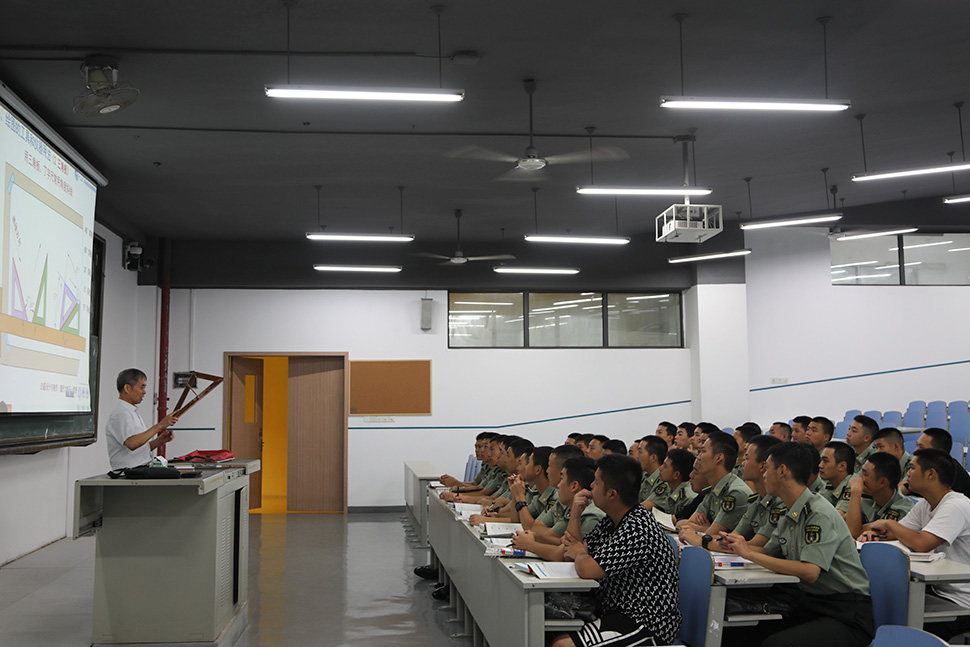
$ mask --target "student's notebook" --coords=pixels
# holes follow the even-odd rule
[[[912,551],[897,540],[888,540],[880,542],[892,545],[898,548],[908,555],[910,561],[917,562],[934,562],[942,559],[946,556],[941,552],[920,553]],[[857,549],[861,549],[865,542],[857,542]]]
[[[745,568],[750,567],[758,567],[757,564],[747,559],[731,554],[712,551],[712,558],[715,569]]]
[[[481,532],[482,536],[497,537],[503,536],[510,537],[517,532],[523,531],[523,526],[519,523],[508,523],[486,522],[481,527]]]
[[[454,503],[456,513],[460,519],[467,520],[474,514],[481,514],[482,508],[480,504],[462,503]]]
[[[540,579],[562,579],[579,578],[574,562],[518,562],[513,565],[517,569],[524,572],[533,574]]]
[[[676,531],[675,522],[672,516],[656,507],[653,507],[651,511],[654,517],[664,530],[671,532]]]

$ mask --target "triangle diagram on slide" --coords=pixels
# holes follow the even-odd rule
[[[59,329],[64,332],[75,334],[80,334],[79,329],[79,315],[80,307],[77,299],[65,282],[63,288],[60,323]]]
[[[27,316],[23,293],[15,260],[11,259],[12,271],[11,299],[10,308],[10,314],[19,319],[26,321],[28,317]]]
[[[34,316],[32,322],[39,325],[46,325],[46,310],[47,288],[48,258],[45,256],[44,268],[38,289]]]

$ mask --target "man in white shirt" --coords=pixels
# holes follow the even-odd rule
[[[177,422],[178,418],[173,415],[167,416],[157,424],[147,429],[136,408],[142,401],[146,394],[147,376],[141,371],[131,367],[120,372],[116,382],[119,394],[118,402],[108,419],[105,427],[110,465],[113,470],[139,466],[149,463],[152,459],[152,451],[171,440],[173,433],[167,428]]]
[[[942,552],[947,559],[970,565],[970,499],[950,489],[955,475],[954,462],[946,451],[935,449],[921,449],[914,452],[910,472],[910,489],[923,497],[899,523],[888,519],[875,520],[862,536],[862,540],[896,539],[915,552]],[[964,583],[954,584],[946,583],[933,586],[935,593],[961,606],[970,608],[970,584]],[[947,640],[970,629],[970,616],[961,616],[954,621],[925,625],[927,630]]]

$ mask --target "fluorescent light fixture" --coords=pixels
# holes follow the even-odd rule
[[[957,164],[949,164],[937,166],[908,169],[893,171],[857,174],[851,177],[851,181],[864,181],[884,179],[890,179],[903,177],[970,170],[970,163],[961,162]]]
[[[882,273],[884,274],[879,274],[863,275],[844,277],[830,279],[832,280],[832,282],[852,280],[857,280],[873,278],[880,278],[894,276],[889,273]]]
[[[524,274],[566,274],[570,275],[579,273],[579,268],[552,268],[530,267],[500,266],[496,266],[492,270],[497,273]]]
[[[587,236],[551,236],[535,235],[525,234],[524,239],[529,242],[554,243],[589,244],[618,245],[628,244],[631,239],[627,237]]]
[[[944,197],[942,201],[946,204],[954,204],[966,202],[970,202],[970,194],[965,194],[963,195],[959,195]]]
[[[945,250],[949,252],[970,251],[970,247],[966,247],[962,248],[956,248]]]
[[[660,107],[676,109],[750,110],[757,111],[799,111],[832,112],[843,111],[851,107],[851,102],[847,100],[775,98],[704,97],[671,96],[660,96]]]
[[[351,242],[412,242],[416,236],[403,234],[363,234],[341,233],[309,232],[306,235],[307,239],[318,241]]]
[[[893,264],[891,265],[878,266],[872,269],[876,270],[891,269],[900,267],[898,264]],[[903,264],[905,267],[914,266],[922,264],[922,261],[916,262],[911,262]]]
[[[747,222],[740,225],[741,230],[749,230],[780,227],[803,225],[839,221],[842,217],[842,213],[832,213],[828,214],[824,214],[801,217]]]
[[[908,228],[906,229],[892,230],[866,233],[862,234],[845,234],[835,240],[842,241],[855,240],[876,237],[912,233],[917,231],[917,228]]]
[[[304,86],[298,85],[265,85],[265,92],[267,96],[275,98],[304,99],[372,101],[440,102],[454,102],[463,101],[465,90],[428,88],[363,87]]]
[[[482,302],[476,301],[474,302],[456,301],[452,303],[456,305],[468,305],[481,306],[485,305],[500,306],[511,306],[516,304],[509,302]]]
[[[842,274],[846,273],[847,270],[842,269],[840,270],[834,270],[830,273],[833,274]]]
[[[596,297],[594,298],[588,298],[555,302],[554,301],[553,306],[559,306],[571,304],[587,303],[595,301],[601,301],[603,297]]]
[[[617,187],[595,186],[577,186],[577,193],[588,195],[618,195],[641,196],[705,196],[712,193],[712,189],[708,188],[687,186],[673,187]]]
[[[694,262],[719,259],[741,256],[747,255],[751,253],[751,249],[743,249],[730,252],[714,253],[671,258],[668,259],[668,263],[675,263]]]
[[[869,261],[857,262],[841,264],[831,266],[831,269],[850,267],[862,266],[867,265],[873,265],[879,262],[875,260],[871,260]]]
[[[348,265],[330,265],[316,264],[312,267],[317,271],[332,272],[361,272],[384,273],[394,273],[402,271],[402,267],[398,266],[370,266]]]
[[[942,245],[952,244],[954,241],[939,241],[937,242],[927,243],[911,245],[907,245],[903,246],[903,250],[918,248],[928,247]],[[889,251],[898,251],[899,247],[894,247],[889,249]]]
[[[626,297],[626,301],[635,301],[656,299],[667,298],[671,295],[669,294],[662,294],[658,295],[652,295],[636,296]]]

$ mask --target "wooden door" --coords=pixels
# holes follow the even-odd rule
[[[346,488],[347,424],[348,420],[347,379],[347,355],[329,356],[306,356],[290,355],[289,360],[288,387],[288,441],[287,510],[294,511],[346,512],[347,498]]]
[[[263,360],[255,357],[230,357],[230,409],[229,448],[238,459],[262,459],[263,383]],[[262,471],[250,475],[249,509],[261,508],[261,483]]]

